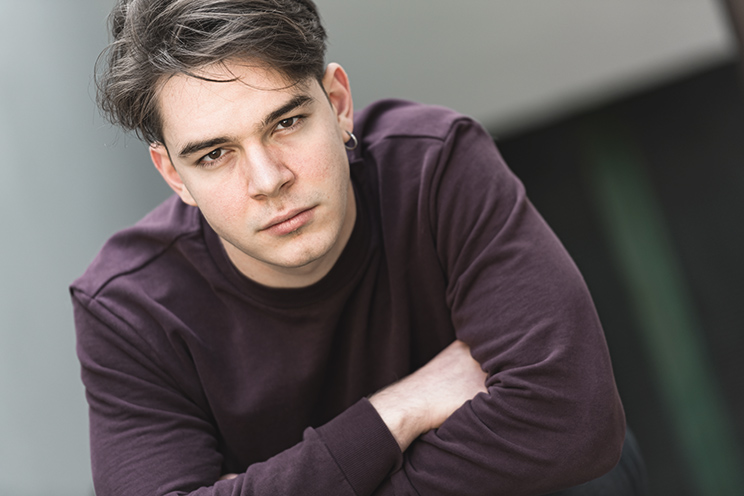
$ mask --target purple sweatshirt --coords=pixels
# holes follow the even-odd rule
[[[97,496],[182,495],[539,495],[590,480],[609,470],[618,460],[624,435],[624,418],[603,333],[585,283],[562,246],[526,198],[523,187],[504,164],[489,135],[472,120],[445,109],[397,101],[381,101],[360,112],[354,126],[361,145],[349,155],[359,214],[350,239],[334,268],[318,283],[299,289],[266,288],[246,278],[232,265],[218,238],[197,209],[170,198],[133,227],[109,240],[84,275],[72,285],[80,362],[89,405],[92,466]],[[454,413],[440,428],[424,434],[403,453],[366,397],[420,367],[456,338],[463,340],[488,374],[488,394],[480,393]],[[217,482],[220,475],[238,472],[238,478]]]

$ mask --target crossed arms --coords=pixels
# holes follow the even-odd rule
[[[210,408],[216,399],[200,387],[205,375],[220,374],[219,370],[196,370],[197,352],[209,353],[211,344],[188,347],[174,331],[181,323],[176,318],[150,322],[166,295],[160,295],[134,316],[112,309],[109,298],[131,299],[139,287],[112,286],[106,294],[89,295],[81,290],[73,291],[78,331],[78,344],[91,412],[91,435],[94,478],[99,496],[142,494],[168,495],[331,494],[345,495],[440,494],[542,494],[589,480],[611,469],[619,456],[624,430],[624,420],[601,330],[584,282],[556,239],[543,224],[496,153],[488,136],[467,120],[454,123],[438,162],[460,164],[453,172],[438,163],[429,178],[431,191],[439,191],[434,227],[421,237],[433,239],[437,250],[434,266],[441,264],[448,275],[446,301],[457,340],[420,369],[366,399],[361,399],[324,424],[304,431],[301,441],[268,458],[249,465],[246,470],[226,465],[226,452],[253,439],[224,439],[228,430],[218,430]],[[243,376],[262,373],[239,360],[235,364]],[[224,388],[230,395],[230,383],[216,381],[210,389]],[[292,415],[279,404],[269,415]],[[449,232],[483,233],[487,235],[449,236]],[[161,327],[161,334],[141,331]],[[253,389],[233,393],[251,396]],[[237,477],[218,480],[234,472]],[[251,382],[260,389],[259,377]]]

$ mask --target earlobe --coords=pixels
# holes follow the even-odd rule
[[[153,163],[155,167],[169,186],[177,193],[184,203],[193,206],[197,205],[172,163],[167,150],[163,144],[159,143],[150,144],[149,152]]]
[[[335,111],[340,126],[343,131],[349,132],[353,132],[353,103],[348,76],[342,67],[336,63],[331,63],[327,66],[323,81],[323,86]]]

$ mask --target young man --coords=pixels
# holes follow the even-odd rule
[[[100,83],[100,103],[111,119],[147,139],[155,167],[176,194],[135,226],[114,236],[72,288],[80,357],[90,410],[93,472],[97,495],[400,494],[546,494],[599,477],[616,465],[623,445],[624,417],[602,332],[586,287],[565,251],[526,199],[522,186],[504,165],[490,138],[474,121],[447,110],[391,100],[374,104],[355,117],[347,73],[337,64],[324,65],[325,34],[310,0],[120,0],[112,15],[113,41]]]

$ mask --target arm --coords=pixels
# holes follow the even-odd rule
[[[388,428],[400,447],[401,451],[405,451],[412,442],[422,434],[438,427],[457,409],[480,392],[486,392],[485,383],[486,375],[470,354],[469,347],[460,341],[455,341],[419,370],[371,396],[369,400]],[[238,474],[230,473],[222,476],[219,480],[234,479]]]
[[[370,402],[375,408],[395,438],[402,451],[406,450],[411,443],[422,434],[438,427],[457,409],[480,392],[486,392],[485,385],[486,376],[476,361],[471,357],[469,347],[460,341],[455,341],[441,352],[422,368],[398,382],[382,390],[371,397]]]
[[[191,375],[189,360],[160,341],[168,336],[163,333],[139,333],[124,321],[133,321],[130,315],[125,319],[108,311],[103,298],[92,299],[76,290],[73,297],[78,338],[78,349],[89,407],[92,467],[96,494],[106,496],[145,494],[158,496],[283,494],[352,495],[371,494],[401,459],[401,450],[368,400],[361,400],[323,426],[306,429],[301,442],[265,461],[253,464],[235,478],[218,481],[224,470],[220,446],[220,435],[201,394],[198,381]]]
[[[426,433],[406,450],[402,469],[392,475],[390,485],[378,494],[397,494],[543,494],[587,481],[608,471],[619,458],[624,432],[624,416],[615,385],[604,336],[585,283],[565,250],[526,198],[522,186],[505,166],[490,137],[469,119],[456,122],[444,144],[438,162],[424,174],[425,190],[435,192],[428,205],[428,217],[418,223],[431,225],[431,235],[448,282],[447,300],[457,337],[467,344],[488,375],[488,394],[480,394],[452,414],[439,428]]]

